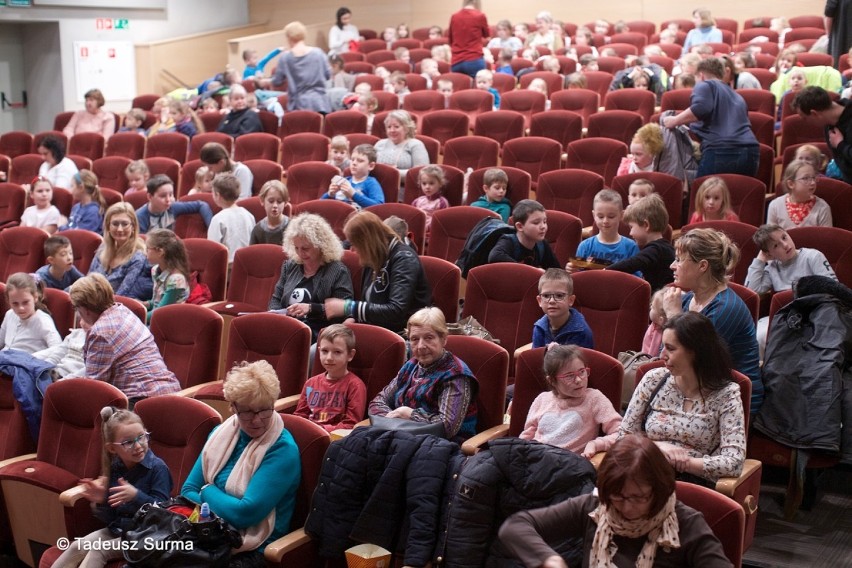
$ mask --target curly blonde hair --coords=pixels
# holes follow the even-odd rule
[[[244,361],[236,365],[227,373],[223,388],[224,399],[236,405],[248,407],[271,408],[280,395],[280,384],[279,379],[272,365],[265,360],[260,360],[251,363]]]
[[[633,137],[632,142],[641,144],[648,153],[654,156],[658,156],[662,151],[664,147],[663,135],[661,127],[657,124],[649,123],[638,129]]]
[[[285,230],[283,240],[283,249],[288,258],[299,264],[303,263],[298,255],[293,242],[296,237],[304,238],[313,246],[321,251],[321,262],[325,264],[340,260],[344,252],[340,241],[327,221],[319,215],[310,213],[302,213],[291,219]]]

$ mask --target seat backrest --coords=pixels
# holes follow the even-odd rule
[[[468,273],[462,317],[472,315],[496,338],[500,340],[500,345],[506,349],[512,357],[516,348],[531,341],[533,325],[541,317],[542,313],[537,301],[539,279],[543,273],[541,269],[522,264],[508,263],[496,263],[475,267]]]
[[[93,160],[103,157],[105,142],[102,134],[91,132],[74,134],[69,141],[67,154],[83,156]]]
[[[512,110],[520,113],[524,116],[525,126],[528,129],[532,114],[544,111],[547,98],[544,94],[536,91],[522,90],[517,90],[505,93],[501,96],[500,105],[500,110]]]
[[[522,352],[515,360],[515,386],[510,417],[509,436],[518,436],[523,430],[532,403],[538,395],[550,389],[545,377],[543,364],[546,348],[537,348]],[[619,409],[621,402],[621,387],[624,375],[623,365],[616,359],[592,349],[580,348],[587,365],[591,370],[588,381],[588,387],[601,391],[610,401],[615,409]]]
[[[240,315],[232,320],[230,328],[224,368],[229,369],[243,361],[254,362],[262,359],[269,362],[275,370],[280,382],[282,397],[299,394],[307,378],[311,332],[309,327],[295,318],[283,317],[279,314],[264,312]]]
[[[686,505],[702,513],[704,519],[709,527],[722,544],[723,550],[733,566],[741,566],[743,553],[743,536],[746,524],[745,513],[742,506],[732,499],[712,489],[683,481],[676,481],[676,493],[677,499]]]
[[[133,408],[140,417],[150,434],[149,446],[156,456],[162,459],[167,465],[173,481],[172,495],[178,495],[186,478],[196,462],[212,430],[221,423],[222,419],[218,412],[208,405],[192,398],[175,395],[163,395],[140,400]]]
[[[182,388],[217,379],[217,375],[223,328],[223,320],[221,315],[203,306],[183,303],[164,306],[155,310],[151,317],[150,326],[151,332],[167,367],[175,374]]]
[[[583,127],[587,127],[588,123],[589,117],[598,111],[601,98],[598,92],[588,89],[566,89],[552,94],[550,98],[551,102],[551,110],[564,110],[576,112],[582,116],[583,122]]]
[[[648,123],[656,105],[656,98],[653,92],[641,89],[622,89],[608,92],[604,99],[604,106],[605,110],[625,110],[637,112],[643,117],[643,123]]]
[[[578,246],[582,238],[582,233],[583,223],[578,217],[562,211],[554,210],[547,210],[547,216],[548,228],[546,236],[546,240],[553,251],[560,265],[564,266],[575,254]]]
[[[87,274],[96,252],[98,248],[102,244],[103,240],[101,236],[90,231],[79,229],[69,229],[62,232],[62,236],[68,238],[71,243],[72,249],[74,256],[74,264],[83,274]]]
[[[432,216],[430,239],[426,254],[452,262],[457,260],[471,229],[483,218],[488,216],[497,217],[495,212],[480,207],[459,206],[435,211]]]
[[[457,321],[459,309],[459,296],[461,276],[461,272],[458,266],[444,259],[421,254],[420,259],[432,292],[432,301],[434,306],[439,308],[444,314],[446,321],[451,323]]]
[[[63,338],[68,335],[69,331],[74,327],[75,315],[75,311],[73,307],[68,293],[62,290],[51,288],[45,288],[43,300],[49,311],[57,330]]]
[[[99,185],[105,187],[124,193],[128,189],[128,184],[125,172],[126,168],[132,162],[129,158],[122,156],[107,156],[94,160],[92,172],[98,177]],[[173,180],[177,183],[178,180]]]
[[[405,203],[387,203],[374,205],[366,208],[377,215],[383,220],[393,215],[400,217],[407,223],[409,232],[412,234],[412,239],[419,253],[425,252],[425,235],[426,215],[424,211]]]
[[[502,145],[506,140],[517,138],[523,136],[525,125],[524,115],[514,110],[499,110],[482,113],[478,116],[474,128],[474,134],[478,136],[483,136],[495,140]]]
[[[322,115],[314,111],[302,110],[287,111],[281,121],[279,131],[279,135],[282,139],[292,134],[305,132],[316,133],[320,133],[322,125]]]
[[[562,151],[566,151],[569,142],[582,138],[583,117],[575,112],[564,110],[551,110],[544,113],[537,113],[531,117],[529,137],[544,137],[557,141],[562,147]]]
[[[0,373],[0,459],[5,459],[34,452],[36,446],[31,436],[27,422],[22,409],[15,398],[12,377]]]
[[[422,134],[432,137],[438,140],[442,145],[449,140],[455,138],[464,137],[468,135],[470,122],[467,114],[459,110],[446,109],[433,111],[424,114],[422,118],[419,130]]]
[[[603,177],[606,184],[610,184],[617,171],[620,161],[628,154],[628,146],[623,142],[607,138],[588,138],[568,143],[566,167],[571,168],[585,169],[599,174]]]
[[[296,494],[293,514],[291,520],[291,530],[302,527],[310,510],[310,505],[330,440],[328,433],[321,427],[307,419],[289,414],[281,414],[284,426],[292,436],[299,450],[301,466],[300,482]]]
[[[645,281],[631,274],[613,271],[591,270],[573,274],[574,292],[576,296],[574,307],[581,312],[593,333],[595,349],[615,357],[622,351],[633,349],[642,344],[642,339],[648,325],[648,309],[651,293],[650,285]]]
[[[295,164],[301,164],[302,162],[315,161],[324,162],[328,157],[328,146],[331,140],[326,136],[313,132],[302,132],[289,135],[282,140],[281,155],[281,164],[285,170],[289,170],[289,168]]]
[[[753,240],[753,236],[757,229],[756,227],[745,223],[734,221],[706,221],[688,225],[686,225],[682,228],[682,234],[694,228],[711,228],[721,231],[727,235],[732,241],[736,243],[740,250],[740,258],[733,272],[731,279],[737,283],[744,283],[751,260],[755,258],[759,251],[757,244]]]
[[[847,286],[852,286],[852,232],[835,227],[798,227],[789,230],[790,237],[797,246],[818,249],[823,253],[834,270],[839,281]]]
[[[175,219],[174,232],[183,239],[192,238],[207,238],[207,226],[199,213],[190,213],[179,216]],[[204,201],[210,206],[214,215],[222,209],[217,205],[213,199],[212,193],[194,193],[196,194],[182,196],[179,200],[183,202],[192,201]]]
[[[309,161],[294,164],[287,169],[287,185],[291,203],[296,205],[302,202],[319,199],[323,193],[327,192],[333,177],[339,174],[337,167],[318,161]]]
[[[183,241],[187,251],[191,272],[198,272],[198,281],[205,284],[210,288],[212,301],[221,301],[225,299],[226,282],[228,265],[228,248],[221,244],[204,238],[185,238]]]
[[[133,160],[137,160],[142,159],[145,151],[146,141],[145,136],[132,132],[121,132],[113,134],[107,141],[104,155],[108,157],[111,156],[121,156]]]
[[[600,174],[583,169],[569,168],[544,173],[540,177],[536,195],[538,200],[546,209],[566,212],[580,218],[584,226],[589,226],[593,224],[592,213],[594,195],[604,187],[604,179]]]
[[[44,243],[48,236],[43,230],[33,227],[13,227],[0,232],[0,281],[6,281],[10,275],[19,272],[33,273],[44,264]]]
[[[349,216],[356,211],[355,207],[345,202],[332,199],[321,200],[320,198],[314,200],[306,201],[296,204],[293,209],[294,215],[305,213],[314,213],[325,219],[329,224],[337,236],[342,240],[346,239],[342,229]]]
[[[188,156],[187,161],[199,159],[201,147],[210,142],[215,142],[220,144],[231,154],[233,149],[234,138],[227,134],[213,131],[215,132],[205,132],[194,135],[190,141]]]
[[[502,160],[504,165],[518,168],[528,172],[534,185],[542,173],[559,169],[561,164],[562,144],[549,138],[534,136],[509,140],[503,144]]]
[[[261,310],[266,310],[270,298],[280,275],[281,268],[286,257],[280,246],[269,244],[258,244],[236,250],[234,258],[227,293],[227,300],[248,303]]]
[[[452,353],[467,364],[471,371],[478,381],[478,389],[476,398],[477,408],[477,418],[476,431],[481,432],[495,426],[503,423],[506,387],[508,379],[509,363],[509,353],[501,345],[476,337],[461,335],[450,335],[447,339],[446,349]]]
[[[234,152],[234,160],[238,162],[244,162],[247,160],[255,160],[262,159],[277,162],[279,158],[279,154],[281,141],[278,136],[264,132],[252,132],[254,133],[243,134],[235,139]]]
[[[26,192],[20,184],[3,182],[0,185],[0,224],[8,222],[19,222],[24,211],[27,197]]]
[[[27,153],[14,157],[11,161],[9,176],[8,181],[12,183],[23,185],[24,184],[30,184],[33,178],[37,176],[40,166],[43,161],[40,155]]]
[[[268,181],[274,180],[281,181],[283,174],[283,169],[281,165],[275,161],[267,159],[252,159],[242,162],[252,173],[252,196],[259,195],[264,184]],[[260,135],[266,133],[256,133]]]
[[[738,216],[740,221],[757,227],[763,224],[765,216],[765,195],[768,189],[762,181],[753,177],[736,174],[715,174],[725,182],[729,190],[731,204],[731,208]],[[696,193],[701,185],[709,176],[703,176],[694,180],[691,185],[689,203],[690,215],[694,210]]]
[[[587,136],[590,138],[602,137],[620,141],[626,144],[629,144],[637,130],[643,125],[643,117],[637,112],[625,110],[606,110],[595,114],[590,117]]]
[[[367,115],[359,111],[353,110],[342,110],[329,113],[324,117],[322,133],[330,138],[334,136],[357,132],[366,133],[367,127]]]
[[[448,165],[456,167],[464,171],[468,168],[477,169],[484,167],[497,167],[500,146],[498,142],[490,138],[479,136],[466,136],[449,140],[444,145],[444,156],[443,165]]]
[[[11,131],[0,134],[0,153],[9,157],[10,159],[21,155],[30,153],[32,149],[33,137],[31,133],[23,131]]]
[[[79,478],[99,476],[101,468],[102,439],[100,413],[103,407],[127,408],[127,398],[121,391],[109,383],[82,378],[59,381],[46,388],[42,409],[42,418],[36,459],[68,471]]]
[[[661,111],[672,110],[679,112],[684,110],[690,106],[690,102],[692,91],[691,87],[686,89],[681,89],[666,91],[661,98]]]

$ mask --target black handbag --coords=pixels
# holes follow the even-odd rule
[[[445,437],[445,432],[443,422],[438,422],[432,423],[415,421],[398,418],[389,418],[385,416],[369,414],[370,423],[373,428],[384,431],[396,430],[405,431],[417,435],[432,435],[440,437]]]
[[[211,519],[200,522],[192,522],[183,514],[169,509],[173,507],[194,509],[195,504],[184,497],[179,496],[162,503],[148,503],[139,508],[133,519],[134,527],[123,532],[122,540],[127,541],[123,550],[123,556],[130,566],[145,568],[172,567],[204,567],[227,568],[232,549],[242,545],[242,535],[222,519],[211,512]]]

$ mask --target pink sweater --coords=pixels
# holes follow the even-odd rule
[[[597,438],[596,451],[606,451],[616,440],[622,417],[616,412],[610,400],[597,389],[587,388],[585,397],[566,399],[558,398],[550,391],[542,393],[535,399],[530,408],[524,429],[519,438],[537,441],[560,447],[579,453],[583,451],[587,443]],[[607,436],[598,437],[601,427]]]
[[[115,128],[115,120],[112,113],[99,109],[98,114],[92,114],[85,110],[81,110],[74,113],[67,126],[63,129],[63,133],[70,138],[75,134],[91,132],[101,134],[106,141],[114,132]]]

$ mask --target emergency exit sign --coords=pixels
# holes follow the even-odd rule
[[[97,18],[96,21],[96,30],[125,30],[129,28],[128,19]]]

